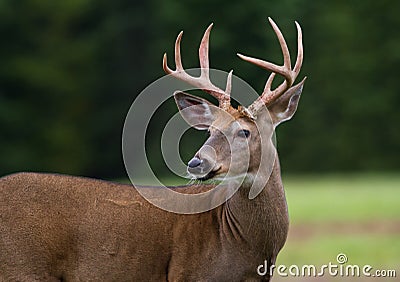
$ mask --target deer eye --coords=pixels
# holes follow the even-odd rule
[[[250,135],[250,131],[245,129],[242,129],[238,131],[238,135],[239,137],[248,138]]]

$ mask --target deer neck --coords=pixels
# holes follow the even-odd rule
[[[279,160],[277,155],[276,155],[272,172],[260,194],[255,198],[250,200],[248,197],[251,185],[247,183],[242,185],[232,198],[227,202],[225,215],[230,229],[233,230],[235,237],[239,236],[250,245],[259,250],[265,250],[272,251],[272,256],[276,255],[282,247],[286,240],[288,228],[288,214],[285,194],[281,180]]]

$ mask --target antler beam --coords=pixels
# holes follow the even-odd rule
[[[246,109],[255,117],[262,107],[270,105],[279,97],[284,93],[292,86],[300,71],[302,65],[303,57],[302,32],[299,24],[295,22],[297,28],[298,38],[297,37],[298,45],[298,49],[296,62],[294,67],[292,70],[291,65],[290,54],[285,40],[281,32],[278,27],[272,19],[268,18],[270,23],[278,38],[281,48],[283,54],[284,62],[282,66],[276,65],[272,63],[240,54],[236,54],[242,59],[272,72],[267,81],[262,95]],[[271,90],[272,83],[276,74],[283,76],[285,80],[278,87],[273,90]]]

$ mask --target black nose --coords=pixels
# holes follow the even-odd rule
[[[195,157],[193,158],[188,162],[188,166],[191,168],[194,168],[198,166],[202,163],[202,160],[198,159],[200,158]]]

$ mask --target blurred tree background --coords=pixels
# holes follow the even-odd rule
[[[211,37],[210,57],[211,67],[227,71],[232,70],[261,93],[268,74],[254,66],[240,60],[235,53],[240,52],[280,63],[282,59],[278,43],[266,17],[271,16],[282,29],[294,57],[296,42],[295,19],[302,25],[304,35],[305,57],[301,77],[308,76],[299,109],[293,121],[282,125],[277,130],[278,146],[284,172],[298,173],[373,171],[398,171],[400,167],[400,110],[400,96],[398,82],[400,71],[400,16],[400,2],[392,0],[324,1],[289,0],[274,1],[258,0],[239,1],[197,0],[180,1],[82,0],[55,1],[43,0],[0,0],[0,119],[0,175],[21,171],[47,171],[107,178],[125,177],[121,151],[122,129],[125,117],[134,98],[149,84],[163,75],[161,60],[165,51],[172,60],[174,39],[180,30],[186,30],[181,47],[186,68],[198,66],[197,50],[202,34],[211,21],[215,24]],[[152,146],[160,147],[154,138]]]

